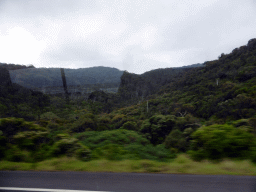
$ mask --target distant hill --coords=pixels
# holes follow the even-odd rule
[[[28,88],[51,87],[59,87],[63,85],[60,70],[60,68],[24,68],[26,69],[12,70],[10,72],[12,82],[23,86]],[[91,68],[69,69],[64,69],[68,86],[78,86],[88,84],[103,84],[120,83],[120,78],[124,72],[115,68],[105,67],[93,67]]]
[[[9,70],[13,70],[24,69],[31,68],[35,68],[32,64],[27,66],[26,65],[14,64],[0,63],[0,67],[3,67]]]

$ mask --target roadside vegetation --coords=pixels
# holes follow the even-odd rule
[[[148,160],[130,160],[114,161],[103,159],[97,160],[93,160],[86,162],[78,160],[73,157],[67,157],[55,158],[35,163],[32,163],[1,161],[0,166],[0,170],[7,170],[38,171],[76,171],[99,172],[122,172],[145,173],[187,174],[226,175],[247,175],[256,176],[256,166],[251,161],[247,160],[234,160],[226,159],[217,162],[206,160],[199,162],[191,160],[188,156],[184,154],[180,154],[174,159],[169,162],[163,162]]]

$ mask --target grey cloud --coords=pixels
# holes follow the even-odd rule
[[[103,58],[97,48],[86,46],[86,44],[82,43],[75,43],[71,44],[66,44],[59,47],[55,47],[54,49],[51,49],[45,53],[44,54],[55,60],[62,61],[86,61],[99,60],[103,59]]]
[[[131,0],[127,1],[107,0],[73,0],[39,0],[9,1],[4,0],[0,2],[0,37],[8,35],[8,30],[19,26],[30,34],[33,41],[45,46],[40,55],[35,61],[34,65],[49,67],[55,65],[71,66],[75,68],[99,65],[108,65],[138,73],[158,67],[170,67],[193,64],[207,60],[216,59],[219,54],[229,52],[236,47],[247,43],[250,38],[255,38],[256,22],[255,0],[246,0],[242,2],[238,0],[201,0],[195,1],[185,0],[181,1],[175,0]],[[5,55],[10,54],[2,50]],[[25,38],[29,40],[29,35]]]

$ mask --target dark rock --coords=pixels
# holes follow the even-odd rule
[[[256,38],[249,40],[247,46],[249,51],[250,49],[250,51],[256,49]]]

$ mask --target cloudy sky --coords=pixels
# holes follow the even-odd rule
[[[256,37],[256,0],[71,0],[0,0],[0,62],[20,64],[32,64],[37,67],[49,67],[82,68],[97,66],[108,66],[139,74],[157,68],[178,67],[217,59],[221,53],[229,53],[235,48],[247,44],[248,40]]]

